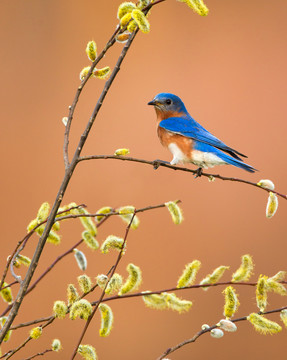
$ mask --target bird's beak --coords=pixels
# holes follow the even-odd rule
[[[158,103],[154,100],[153,100],[147,103],[149,104],[146,105],[155,105]]]

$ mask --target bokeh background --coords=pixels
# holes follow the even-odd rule
[[[206,1],[211,13],[203,19],[185,5],[174,0],[169,0],[154,8],[150,17],[151,31],[148,35],[139,33],[132,46],[98,116],[83,154],[112,154],[116,148],[129,147],[132,156],[152,160],[156,159],[171,160],[171,154],[160,145],[156,135],[154,110],[146,105],[159,91],[171,92],[180,96],[195,119],[229,145],[248,155],[248,163],[259,169],[258,173],[250,174],[233,167],[215,168],[213,172],[257,182],[267,177],[275,182],[277,191],[286,192],[286,122],[287,4],[285,0],[255,0],[251,1],[221,0]],[[120,2],[115,0],[47,1],[40,0],[14,1],[3,0],[1,4],[0,38],[1,44],[0,66],[1,76],[1,219],[0,266],[4,268],[7,257],[25,234],[27,224],[34,218],[41,203],[45,201],[53,202],[64,174],[62,150],[64,129],[61,119],[66,116],[79,82],[79,71],[89,63],[84,50],[88,41],[94,39],[101,51],[117,25],[116,12]],[[276,216],[270,220],[265,217],[267,193],[245,185],[217,180],[211,183],[205,178],[195,180],[191,174],[161,168],[156,171],[147,165],[109,160],[99,160],[80,164],[73,176],[63,202],[86,203],[91,213],[106,205],[114,207],[131,204],[138,208],[178,199],[182,201],[185,220],[179,227],[173,224],[166,208],[140,214],[141,225],[128,238],[128,250],[118,269],[123,276],[127,275],[125,268],[131,262],[141,267],[144,281],[141,290],[157,290],[173,287],[185,264],[195,259],[203,262],[198,281],[219,265],[231,265],[224,278],[227,282],[239,264],[241,255],[252,254],[256,265],[251,281],[255,281],[260,274],[271,276],[280,270],[286,270],[286,219],[287,203],[281,198]],[[146,308],[140,298],[110,302],[115,318],[113,331],[108,338],[99,338],[100,317],[96,315],[83,342],[95,346],[100,359],[156,359],[165,349],[193,336],[204,323],[213,324],[221,320],[224,301],[221,286],[205,292],[201,290],[181,291],[176,294],[193,301],[192,311],[182,315],[168,311],[157,311]],[[171,359],[209,358],[234,359],[250,358],[259,359],[284,359],[286,355],[286,329],[276,336],[257,335],[249,323],[241,321],[236,334],[227,334],[218,341],[207,335],[171,355]],[[81,274],[72,255],[63,260],[24,301],[15,324],[50,315],[54,300],[65,300],[67,283],[77,283],[76,277]],[[45,329],[42,339],[28,343],[14,358],[24,359],[49,347],[53,338],[60,338],[64,348],[62,354],[48,353],[46,359],[69,359],[84,325],[84,321],[64,319]],[[71,155],[105,83],[96,79],[90,81],[82,95],[73,121],[70,148]],[[62,242],[60,246],[46,245],[36,272],[35,279],[60,255],[80,239],[82,230],[79,220],[62,224]],[[84,251],[88,259],[87,274],[93,278],[98,274],[107,272],[114,262],[117,254],[102,255],[99,251],[92,252],[83,245],[80,249]],[[241,304],[238,317],[257,311],[254,287],[237,287]],[[120,219],[113,218],[100,228],[98,238],[100,242],[109,234],[124,235],[125,226]],[[28,336],[28,327],[13,333],[10,341],[2,347],[2,352],[15,347]],[[123,45],[117,43],[101,62],[101,66],[114,65]],[[286,298],[270,293],[268,310],[286,305]],[[31,257],[38,239],[35,235],[23,253]],[[100,295],[97,291],[88,297],[93,301]],[[279,322],[279,314],[268,317]]]

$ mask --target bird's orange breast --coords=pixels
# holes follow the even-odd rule
[[[193,140],[191,139],[178,134],[175,134],[164,129],[159,126],[158,126],[157,130],[158,136],[162,145],[165,147],[167,147],[172,143],[176,145],[188,159],[191,157],[192,146],[193,144]]]

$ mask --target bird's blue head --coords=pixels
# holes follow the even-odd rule
[[[157,95],[156,95],[153,100],[148,103],[148,105],[153,105],[158,115],[163,115],[160,117],[165,118],[182,114],[183,115],[187,114],[187,111],[181,99],[177,96],[173,94],[167,93],[161,93]]]

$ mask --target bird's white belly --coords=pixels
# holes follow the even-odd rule
[[[212,153],[208,152],[204,152],[196,150],[192,150],[191,154],[191,158],[190,162],[202,168],[206,168],[213,167],[219,165],[223,165],[227,164],[226,162],[216,155]]]
[[[182,151],[178,146],[178,145],[174,143],[170,143],[168,146],[168,148],[171,152],[173,154],[173,158],[171,162],[170,163],[171,165],[175,165],[179,163],[183,163],[190,162],[190,160]]]

